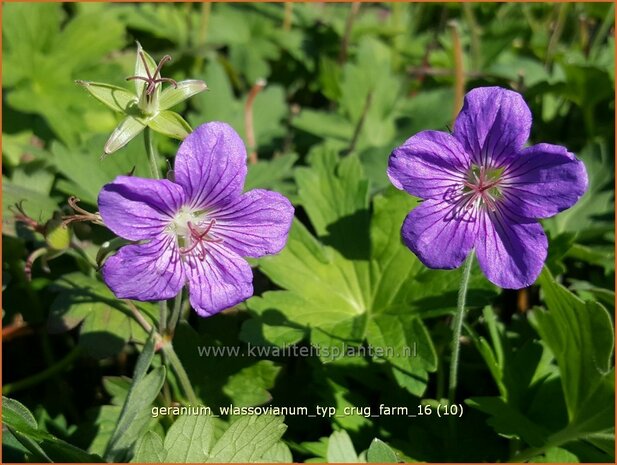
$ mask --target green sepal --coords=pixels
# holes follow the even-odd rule
[[[205,82],[200,80],[183,80],[185,81],[178,82],[176,87],[171,86],[162,91],[159,100],[159,110],[166,110],[183,101],[203,91],[208,89],[208,88]]]
[[[96,99],[107,106],[111,109],[128,115],[133,109],[137,103],[137,99],[135,95],[120,87],[104,83],[92,82],[79,80],[75,82],[86,90]]]
[[[104,150],[105,154],[108,155],[116,151],[125,146],[128,142],[134,138],[145,128],[146,124],[140,119],[128,115],[116,128],[111,135],[105,145]]]
[[[160,133],[166,136],[182,140],[192,132],[192,129],[188,123],[177,113],[168,110],[166,111],[162,111],[148,121],[148,126],[155,131]]]

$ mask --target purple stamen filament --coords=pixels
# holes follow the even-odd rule
[[[203,231],[199,231],[199,229],[189,221],[187,225],[189,232],[189,236],[191,240],[191,245],[187,247],[180,247],[179,251],[181,255],[187,255],[197,248],[197,258],[203,261],[207,253],[206,244],[208,242],[220,243],[223,240],[208,236],[212,228],[216,223],[216,219],[212,219],[208,225]]]
[[[165,55],[160,61],[152,75],[150,72],[144,53],[140,50],[139,54],[144,66],[147,77],[141,76],[131,76],[126,78],[126,80],[142,80],[147,83],[146,94],[151,95],[155,90],[157,84],[167,82],[177,88],[177,82],[170,78],[164,78],[160,77],[160,73],[164,64],[172,60],[169,55]]]

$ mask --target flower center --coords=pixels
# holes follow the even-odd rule
[[[203,262],[208,251],[207,244],[213,242],[217,243],[223,240],[215,237],[213,233],[213,228],[216,224],[216,220],[208,217],[204,211],[193,212],[193,211],[182,209],[175,215],[173,222],[168,227],[169,232],[175,236],[179,247],[179,251],[182,256],[193,255]]]
[[[487,168],[483,166],[472,165],[463,184],[463,199],[465,208],[477,208],[481,206],[485,206],[492,211],[495,211],[497,200],[502,196],[500,188],[500,184],[502,180],[503,169],[497,168]]]

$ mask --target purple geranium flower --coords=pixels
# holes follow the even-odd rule
[[[476,252],[481,269],[491,282],[503,288],[521,288],[531,285],[540,273],[547,254],[547,239],[537,219],[550,217],[574,205],[587,189],[587,175],[584,165],[564,147],[544,143],[523,148],[529,136],[532,117],[529,109],[519,93],[496,87],[476,88],[466,95],[464,105],[455,122],[453,134],[434,131],[420,132],[395,149],[389,159],[388,175],[393,185],[425,200],[407,216],[402,227],[402,237],[406,245],[430,268],[449,269],[459,267],[473,248]]]
[[[191,305],[202,316],[209,316],[249,298],[253,292],[251,267],[242,257],[258,257],[279,252],[285,245],[295,209],[280,193],[257,189],[242,193],[247,170],[245,146],[237,133],[227,124],[214,122],[200,126],[183,141],[176,156],[174,173],[175,181],[119,176],[111,183],[104,186],[98,198],[100,213],[106,226],[119,236],[129,240],[143,242],[123,247],[105,262],[102,272],[104,280],[117,297],[144,301],[169,299],[177,295],[184,285],[188,284]]]

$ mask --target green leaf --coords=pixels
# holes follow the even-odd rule
[[[371,321],[368,326],[367,339],[370,346],[385,348],[382,355],[377,353],[375,358],[385,358],[390,362],[400,384],[405,386],[412,393],[422,394],[428,380],[428,373],[437,370],[437,356],[428,332],[420,319],[416,316],[402,314],[398,315],[378,314]]]
[[[242,416],[232,423],[217,441],[219,426],[216,419],[208,415],[182,415],[173,424],[162,442],[157,434],[149,432],[139,441],[133,461],[138,462],[142,461],[162,463],[244,463],[282,461],[291,461],[289,450],[280,439],[286,428],[281,417],[264,416]]]
[[[548,345],[556,358],[560,371],[570,423],[568,428],[574,430],[580,435],[594,433],[614,427],[614,369],[611,364],[614,347],[614,335],[612,321],[607,311],[597,302],[590,301],[584,302],[555,281],[546,268],[538,279],[543,290],[548,311],[537,310],[533,312],[533,320],[542,338]]]
[[[127,114],[134,111],[133,106],[136,105],[138,99],[135,95],[120,87],[109,84],[77,80],[76,83],[88,91],[91,95],[114,111]]]
[[[104,152],[108,155],[113,153],[126,145],[140,133],[142,132],[146,125],[141,119],[131,116],[127,116],[116,128],[111,134],[104,147]]]
[[[330,362],[344,354],[344,344],[361,344],[364,340],[384,348],[383,357],[390,363],[383,365],[392,371],[399,384],[415,395],[421,395],[426,388],[427,372],[436,370],[436,356],[431,340],[420,318],[433,312],[447,313],[455,307],[460,272],[427,271],[400,240],[400,227],[406,215],[417,204],[417,200],[402,192],[390,190],[373,198],[373,215],[369,216],[368,183],[355,155],[340,159],[335,153],[323,147],[309,156],[311,167],[296,169],[299,198],[317,234],[318,240],[298,220],[293,223],[286,248],[276,256],[266,257],[258,261],[261,270],[283,290],[266,292],[247,301],[257,318],[244,324],[242,338],[256,344],[283,344],[296,343],[306,334],[310,334],[311,342],[320,346],[322,360]],[[469,305],[485,304],[494,294],[483,278],[472,280]]]
[[[13,399],[7,398],[3,396],[3,402],[2,417],[3,421],[14,428],[19,429],[38,428],[36,420],[32,414],[24,405]]]
[[[76,145],[88,127],[88,118],[91,113],[83,93],[71,83],[85,71],[97,73],[100,69],[92,69],[105,55],[123,46],[124,27],[112,10],[94,12],[84,7],[65,21],[64,9],[39,5],[16,5],[6,9],[5,18],[10,27],[3,30],[3,37],[13,36],[5,44],[5,52],[3,59],[11,88],[6,98],[14,110],[41,115],[52,130],[68,145]],[[117,71],[116,64],[106,64],[106,74],[110,70]],[[100,24],[105,24],[106,33],[102,36],[99,32]]]
[[[136,463],[161,463],[165,462],[165,453],[162,440],[158,434],[148,430],[145,435],[140,439],[137,445],[135,454],[131,462]],[[176,421],[177,424],[182,418]],[[187,419],[192,417],[183,417]],[[174,428],[175,424],[171,426]]]
[[[103,385],[108,394],[112,397],[111,402],[112,404],[121,406],[123,405],[131,385],[131,379],[121,376],[107,376],[103,378]]]
[[[399,461],[397,457],[395,452],[385,443],[376,437],[371,443],[369,448],[367,451],[367,463],[398,463]]]
[[[37,146],[37,140],[30,129],[14,134],[2,133],[2,152],[3,160],[6,164],[8,166],[14,167],[20,164],[23,156],[27,154],[33,156],[38,160],[43,159],[49,156],[48,152],[42,148]]]
[[[292,463],[293,459],[292,454],[287,444],[281,440],[264,453],[261,458],[262,462],[275,463]]]
[[[16,400],[7,398],[2,396],[2,424],[18,439],[20,443],[30,451],[39,461],[55,462],[102,462],[102,458],[90,454],[38,428],[36,421],[28,409]]]
[[[172,111],[166,110],[167,111],[162,111],[148,121],[147,125],[152,129],[166,136],[177,139],[182,140],[191,133],[192,129],[188,123],[177,113]]]
[[[5,80],[4,85],[12,86],[19,80],[31,73],[34,73],[35,57],[33,51],[49,51],[55,37],[58,33],[63,16],[61,5],[57,4],[43,4],[29,5],[17,3],[6,6],[3,15],[6,23],[3,29],[4,52],[3,60],[6,64],[21,63],[23,66],[4,66],[7,76],[3,76]]]
[[[337,153],[325,146],[322,150],[315,150],[309,156],[310,168],[301,167],[296,169],[295,176],[298,187],[298,194],[305,209],[319,236],[327,235],[327,227],[342,218],[368,208],[368,182],[364,176],[362,166],[356,157],[349,157],[339,160]]]
[[[275,384],[275,380],[280,370],[280,366],[275,365],[271,360],[260,360],[254,364],[243,369],[231,376],[228,382],[223,388],[223,392],[232,399],[234,406],[247,406],[260,405],[269,401],[273,398],[267,390],[272,388]]]
[[[504,400],[497,397],[475,397],[475,398],[465,400],[467,404],[484,412],[490,415],[488,422],[498,433],[506,437],[513,438],[520,438],[528,444],[532,446],[540,447],[546,444],[550,433],[547,429],[533,422],[517,409],[507,404]]]
[[[614,449],[614,378],[612,364],[614,337],[611,320],[607,311],[596,302],[584,302],[555,281],[546,267],[539,278],[548,310],[535,309],[530,316],[531,321],[557,361],[560,377],[551,374],[550,367],[545,364],[545,357],[533,356],[533,345],[526,345],[512,356],[507,350],[500,368],[504,398],[489,397],[469,399],[468,404],[491,415],[488,421],[501,435],[520,438],[530,445],[538,448],[537,454],[565,444],[578,444],[582,441],[595,443],[593,438],[598,438],[598,444],[606,444],[602,438],[610,437],[611,444],[602,448],[610,455]],[[552,380],[560,380],[566,405],[553,413],[549,409],[559,405],[559,392],[551,392]],[[524,408],[529,402],[530,391],[535,397],[530,407]],[[567,410],[567,416],[558,421],[560,411]]]
[[[534,459],[529,462],[531,463],[579,463],[578,457],[565,449],[555,447],[547,450],[543,457]]]
[[[79,72],[99,63],[101,59],[110,53],[123,47],[125,42],[124,36],[125,27],[114,11],[109,9],[97,10],[82,7],[75,15],[71,16],[71,20],[65,24],[62,31],[53,43],[53,58],[57,63],[61,63],[63,68]],[[101,24],[105,25],[106,34],[101,35],[98,29]]]
[[[46,161],[40,160],[35,160],[30,162],[23,162],[13,170],[11,180],[12,184],[29,189],[31,189],[39,193],[49,196],[53,187],[54,179],[54,175],[47,165]]]
[[[127,147],[120,156],[101,159],[100,155],[105,139],[103,135],[92,138],[78,148],[71,149],[59,143],[53,143],[51,148],[53,164],[66,179],[60,179],[56,187],[67,195],[74,195],[93,206],[97,205],[97,197],[102,187],[113,180],[119,175],[127,175],[132,172],[136,176],[149,176],[149,169],[144,160],[143,146],[139,144],[132,144]]]
[[[195,127],[202,124],[206,121],[224,121],[231,125],[247,143],[244,114],[248,93],[237,99],[232,84],[224,66],[219,61],[211,60],[207,66],[204,78],[212,92],[201,93],[191,100],[197,110],[189,115],[188,121]],[[265,87],[255,98],[252,105],[254,131],[258,153],[266,147],[272,150],[277,149],[280,145],[274,145],[275,139],[285,136],[285,128],[282,122],[289,112],[286,102],[285,91],[280,85],[272,84]],[[234,30],[234,35],[239,31]]]
[[[2,184],[2,197],[3,215],[5,221],[15,217],[10,210],[17,204],[21,203],[24,210],[31,218],[41,222],[45,222],[53,216],[54,211],[58,209],[58,205],[56,201],[49,196],[32,189],[18,185],[3,177]]]
[[[605,228],[608,224],[613,225],[614,200],[613,177],[612,171],[606,169],[611,155],[605,143],[594,143],[586,146],[579,155],[585,165],[589,180],[589,187],[587,191],[575,205],[552,218],[542,221],[555,238],[561,232],[584,232],[588,233],[594,229]]]
[[[396,132],[396,128],[394,118],[401,88],[398,78],[391,72],[391,50],[382,42],[370,37],[364,37],[359,43],[355,62],[349,63],[344,67],[341,88],[340,106],[342,111],[356,127],[364,113],[364,126],[371,129],[362,131],[356,146],[360,148],[370,146],[382,146],[391,142]]]
[[[328,463],[359,463],[360,461],[350,438],[345,430],[333,432],[329,438],[327,452],[327,459]]]
[[[161,111],[166,110],[203,91],[207,90],[208,88],[205,82],[200,80],[185,80],[177,83],[177,87],[171,86],[162,91],[159,100],[159,108]]]
[[[198,15],[192,15],[187,18],[185,11],[171,4],[147,4],[143,4],[123,5],[122,12],[128,27],[146,32],[156,38],[168,39],[180,48],[188,46],[187,42],[190,37],[190,32],[196,31],[198,25],[196,20],[193,24],[191,18]]]
[[[343,116],[338,114],[305,108],[301,112],[292,122],[293,127],[324,139],[335,139],[347,142],[351,141],[354,130],[354,125]]]
[[[277,417],[266,415],[260,416],[242,416],[229,427],[215,444],[207,461],[217,463],[246,462],[254,462],[260,460],[280,439],[286,429],[282,417]]]
[[[146,374],[154,355],[155,338],[152,334],[141,352],[136,364],[132,383],[126,398],[115,429],[106,448],[105,455],[106,460],[118,462],[129,459],[132,454],[132,449],[137,441],[144,433],[152,419],[150,409],[152,403],[158,395],[165,380],[165,367],[158,367]]]
[[[132,317],[129,309],[125,303],[117,299],[107,287],[101,282],[77,272],[65,275],[57,280],[54,285],[59,294],[52,303],[48,324],[48,330],[53,333],[63,332],[72,329],[81,323],[79,343],[89,354],[97,358],[104,358],[118,354],[129,340],[145,342],[147,335],[143,329]],[[137,306],[155,325],[157,309],[152,303],[136,302]]]
[[[164,440],[165,456],[164,462],[191,463],[202,463],[208,460],[215,438],[215,428],[212,416],[193,415],[179,417],[169,430]]]
[[[275,190],[284,194],[289,197],[295,194],[296,187],[293,181],[293,165],[298,159],[298,155],[294,154],[287,154],[268,160],[260,160],[255,164],[248,165],[248,171],[245,183],[244,190],[247,191],[257,188]]]

